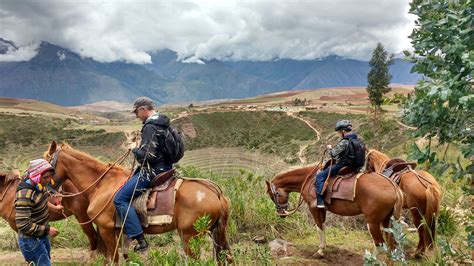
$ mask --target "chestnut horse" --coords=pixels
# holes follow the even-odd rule
[[[391,181],[376,173],[364,173],[358,179],[355,190],[355,197],[353,201],[338,199],[331,199],[331,204],[325,204],[327,209],[316,208],[314,203],[315,198],[310,195],[310,191],[315,189],[314,184],[314,175],[315,167],[320,167],[312,165],[281,173],[276,175],[271,182],[266,181],[267,188],[267,192],[276,206],[278,215],[282,217],[287,216],[287,210],[289,195],[292,192],[299,192],[302,199],[308,204],[309,210],[315,221],[317,226],[320,242],[319,249],[313,256],[317,258],[324,258],[324,250],[326,246],[324,223],[326,218],[326,209],[334,214],[345,216],[351,216],[363,214],[367,222],[367,226],[370,233],[376,246],[378,246],[384,243],[383,235],[381,229],[381,225],[386,228],[389,226],[391,214],[398,219],[401,213],[403,201],[403,195],[399,188]]]
[[[13,230],[17,231],[15,219],[16,211],[15,213],[14,203],[16,192],[16,190],[20,180],[17,175],[4,173],[0,173],[0,216],[7,221]],[[87,213],[87,205],[81,204],[76,199],[70,198],[62,198],[61,203],[64,207],[63,213],[61,213],[50,211],[50,221],[56,221],[64,219],[74,214],[76,218],[79,222],[84,222],[89,220]],[[89,241],[90,247],[90,251],[97,251],[105,255],[105,246],[97,232],[91,223],[81,225],[81,226]],[[63,192],[76,193],[78,192],[75,186],[69,181],[63,183]],[[87,201],[87,197],[79,196],[80,201]]]
[[[404,194],[404,203],[403,207],[409,209],[413,217],[413,221],[418,231],[419,241],[415,255],[421,255],[427,248],[431,248],[436,234],[436,218],[439,214],[441,198],[441,193],[440,186],[432,175],[426,171],[416,170],[404,172],[400,177],[400,187]],[[384,170],[386,163],[391,159],[387,155],[375,150],[369,150],[367,154],[366,165],[366,169],[380,173]]]
[[[113,202],[113,197],[118,190],[128,179],[131,172],[118,165],[111,167],[95,159],[89,155],[74,149],[65,143],[58,145],[53,141],[44,155],[45,160],[55,161],[56,174],[63,179],[71,181],[88,200],[75,199],[81,204],[87,205],[87,213],[97,227],[107,247],[107,258],[112,259],[117,263],[119,259],[117,251],[117,238],[115,226],[115,208]],[[171,223],[166,225],[151,225],[143,229],[146,234],[159,234],[178,229],[179,234],[183,241],[185,253],[190,256],[195,256],[189,245],[189,240],[198,233],[193,226],[197,219],[207,214],[211,217],[211,229],[215,255],[217,259],[223,252],[228,262],[233,261],[230,252],[230,247],[227,241],[226,232],[229,213],[229,201],[222,193],[219,187],[206,180],[189,180],[185,179],[180,188],[176,193],[175,214]]]

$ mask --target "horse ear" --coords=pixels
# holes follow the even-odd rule
[[[265,180],[267,188],[267,191],[270,191],[271,190],[270,186],[271,186],[269,181]]]
[[[48,154],[50,155],[54,154],[57,149],[57,143],[53,140],[50,145],[48,149]]]

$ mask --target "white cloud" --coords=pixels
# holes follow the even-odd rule
[[[7,53],[3,54],[0,54],[0,62],[4,62],[27,61],[34,57],[36,55],[39,44],[39,42],[35,42],[28,45],[20,47],[17,49],[8,49]]]
[[[118,60],[136,63],[150,63],[151,59],[148,52],[155,50],[166,48],[176,51],[180,59],[197,62],[204,58],[267,60],[276,58],[312,59],[332,54],[351,58],[368,59],[377,42],[382,42],[390,52],[397,53],[410,48],[408,37],[413,26],[413,17],[408,14],[408,0],[392,1],[371,0],[349,1],[338,0],[300,1],[204,1],[196,0],[191,2],[172,1],[93,1],[80,2],[70,1],[1,1],[0,9],[0,37],[15,41],[19,46],[42,40],[62,46],[87,57],[106,62]]]

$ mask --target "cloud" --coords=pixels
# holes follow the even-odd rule
[[[35,42],[28,45],[20,47],[17,49],[8,49],[8,51],[4,54],[0,54],[0,62],[10,62],[23,61],[27,61],[34,57],[37,53],[37,50],[40,43],[39,42]]]
[[[334,54],[355,59],[368,59],[377,42],[382,42],[390,52],[397,53],[410,48],[408,37],[413,27],[413,17],[408,14],[408,0],[394,1],[366,0],[354,1],[332,0],[306,1],[210,1],[196,0],[187,2],[177,1],[93,1],[80,2],[68,1],[1,1],[0,6],[0,37],[15,41],[19,46],[43,40],[69,49],[85,57],[91,57],[98,61],[107,62],[119,60],[142,64],[151,62],[150,51],[167,48],[176,51],[180,59],[192,62],[202,62],[202,59],[229,59],[270,60],[276,58],[311,59]]]

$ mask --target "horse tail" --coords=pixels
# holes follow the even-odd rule
[[[212,235],[214,250],[214,254],[219,264],[223,264],[222,258],[224,259],[230,264],[233,260],[232,255],[230,252],[230,246],[227,239],[226,232],[230,211],[229,203],[229,199],[222,195],[220,195],[219,198],[221,205],[221,213],[214,224],[212,231]],[[224,255],[226,257],[220,257]],[[225,252],[224,254],[221,252]]]
[[[404,197],[402,190],[400,189],[398,185],[394,184],[396,199],[394,206],[392,215],[393,215],[396,220],[400,219],[402,212],[403,207]]]
[[[424,215],[427,230],[424,230],[424,242],[428,248],[432,247],[432,243],[434,242],[436,235],[436,220],[440,210],[440,203],[441,193],[439,188],[435,185],[429,184],[425,192],[426,198],[426,207]]]

